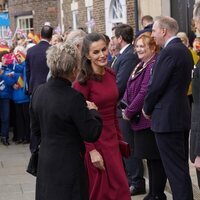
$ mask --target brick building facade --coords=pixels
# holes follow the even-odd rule
[[[8,9],[11,22],[11,28],[13,32],[18,27],[22,29],[33,30],[38,33],[42,25],[48,20],[54,27],[59,26],[63,32],[70,27],[74,28],[82,27],[89,32],[96,31],[101,33],[105,33],[111,37],[111,30],[114,25],[120,23],[128,23],[136,30],[140,24],[140,20],[143,15],[149,14],[154,17],[160,15],[166,15],[174,17],[179,22],[181,31],[190,32],[188,27],[192,16],[191,15],[192,8],[195,0],[189,0],[190,5],[186,3],[188,0],[183,0],[181,5],[188,11],[184,14],[180,11],[176,9],[178,4],[180,3],[180,0],[131,0],[44,0],[8,0]]]
[[[58,20],[58,12],[59,14],[58,5],[58,1],[56,0],[44,0],[46,1],[38,0],[9,0],[8,3],[8,7],[11,24],[11,28],[13,32],[15,30],[17,26],[22,29],[31,28],[33,28],[35,32],[39,32],[43,24],[48,21],[49,23],[50,21],[53,26],[57,26]]]
[[[13,33],[17,26],[22,29],[33,30],[36,32],[39,32],[43,24],[48,21],[55,27],[59,25],[61,27],[62,31],[66,30],[70,27],[75,28],[82,27],[86,30],[90,32],[95,31],[102,33],[107,33],[106,21],[112,21],[106,15],[106,5],[109,13],[114,5],[115,9],[120,6],[126,7],[125,17],[126,21],[120,20],[116,22],[119,23],[121,22],[128,23],[133,26],[134,24],[134,0],[71,0],[48,0],[44,1],[40,0],[9,0],[8,7],[11,24],[11,28]],[[111,29],[114,23],[107,25],[111,31]],[[28,27],[22,27],[27,25],[28,22]],[[123,5],[120,5],[121,1]],[[109,30],[109,35],[111,32]]]

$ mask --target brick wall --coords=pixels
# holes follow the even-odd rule
[[[93,6],[93,10],[95,23],[94,31],[101,33],[105,33],[105,16],[104,5],[104,1],[94,0],[93,1],[93,5],[94,5],[96,6]]]
[[[11,22],[11,29],[15,31],[16,23],[16,16],[22,14],[26,12],[33,12],[34,22],[34,28],[36,32],[40,31],[42,25],[47,21],[51,22],[54,27],[58,25],[60,20],[60,9],[59,0],[9,0],[9,11]],[[104,0],[93,0],[93,15],[95,23],[93,30],[94,31],[102,33],[105,33],[105,21]],[[64,28],[66,31],[69,27],[73,27],[73,23],[71,7],[72,0],[63,0],[63,5],[64,17],[63,21],[64,23]],[[77,0],[78,4],[79,20],[79,26],[85,28],[87,31],[86,21],[87,23],[87,11],[85,5],[85,0]],[[126,0],[127,6],[127,23],[134,27],[134,0]]]
[[[58,5],[57,0],[44,0],[46,1],[40,0],[9,0],[9,14],[11,22],[11,29],[14,31],[17,24],[16,23],[16,17],[25,15],[33,13],[32,14],[34,19],[33,22],[34,29],[36,32],[40,32],[41,26],[47,21],[49,21],[53,26],[57,26],[58,24]]]

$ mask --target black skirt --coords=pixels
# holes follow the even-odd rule
[[[134,144],[133,151],[134,157],[142,159],[160,159],[160,156],[156,142],[154,134],[149,127],[148,129],[146,129],[138,131],[134,131]]]

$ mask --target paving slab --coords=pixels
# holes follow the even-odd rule
[[[26,172],[26,168],[30,157],[29,145],[25,145],[19,144],[17,145],[11,142],[11,145],[7,147],[0,144],[0,200],[35,200],[35,177],[34,177]],[[197,186],[197,182],[195,169],[192,163],[190,163],[190,169],[191,177],[193,185],[194,196],[194,200],[200,200],[200,192]],[[169,185],[166,188],[166,194],[168,200],[172,200],[172,194],[171,196]],[[137,196],[132,196],[132,200],[143,200],[145,195],[139,195]],[[148,180],[145,182],[148,183]],[[148,189],[148,184],[147,187]]]

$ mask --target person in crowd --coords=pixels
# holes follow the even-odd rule
[[[17,82],[13,85],[12,98],[12,99],[14,103],[15,110],[14,114],[15,118],[14,129],[14,140],[16,144],[28,144],[30,141],[30,124],[29,107],[29,103],[30,99],[29,96],[26,91],[26,71],[25,56],[26,56],[25,52],[25,48],[24,47],[24,51],[22,51],[15,49],[17,51],[14,51],[15,60],[13,67],[13,72],[18,76],[17,78]]]
[[[150,78],[150,73],[157,57],[157,53],[159,49],[155,42],[151,36],[151,33],[144,33],[137,38],[135,42],[135,50],[141,62],[136,66],[131,75],[127,83],[127,87],[123,98],[121,103],[125,103],[126,107],[124,107],[122,114],[124,119],[129,121],[134,132],[134,136],[133,153],[136,158],[143,159],[147,159],[148,174],[149,180],[149,193],[142,200],[166,200],[166,196],[164,192],[166,181],[166,177],[163,165],[162,164],[154,135],[150,128],[151,126],[151,121],[145,118],[142,113],[142,109]]]
[[[184,32],[178,32],[177,35],[177,37],[179,37],[184,45],[188,48],[189,48],[190,51],[192,55],[194,63],[195,66],[197,62],[199,58],[199,57],[197,53],[197,51],[193,50],[194,49],[190,47],[189,38],[188,38],[186,33]],[[193,99],[192,96],[192,84],[190,81],[189,90],[188,88],[188,93],[187,93],[190,104],[191,107]]]
[[[84,157],[85,149],[83,141],[91,142],[95,142],[100,135],[102,128],[102,121],[97,111],[97,108],[95,104],[91,102],[86,102],[82,95],[71,87],[71,85],[75,78],[80,64],[80,58],[79,53],[76,47],[66,43],[52,46],[47,52],[47,63],[52,73],[52,76],[47,83],[40,85],[32,94],[30,105],[31,127],[31,133],[37,137],[41,138],[41,143],[39,149],[39,153],[38,168],[36,182],[36,200],[56,200],[54,199],[64,200],[68,199],[73,200],[88,200],[87,178],[84,165]]]
[[[68,34],[63,42],[65,43],[66,42],[70,44],[74,45],[78,48],[79,52],[81,51],[83,40],[86,35],[87,35],[85,31],[84,33],[84,31],[80,29],[75,29],[77,30],[71,30]],[[47,81],[51,76],[51,72],[50,70],[47,76]]]
[[[189,48],[190,46],[189,42],[189,38],[188,38],[186,33],[184,32],[178,32],[177,35],[177,37],[179,37],[184,45]]]
[[[82,92],[86,99],[93,102],[98,106],[103,122],[103,129],[100,138],[94,143],[85,143],[86,147],[85,162],[89,179],[89,188],[90,200],[107,200],[111,199],[120,200],[129,200],[131,199],[126,176],[122,160],[122,156],[120,152],[119,143],[123,140],[118,126],[116,114],[116,108],[118,97],[118,91],[114,72],[107,66],[108,64],[107,56],[108,58],[108,50],[105,37],[101,34],[95,33],[91,33],[86,36],[83,41],[81,56],[81,69],[74,84],[74,88],[79,91]]]
[[[138,64],[139,60],[137,56],[134,52],[132,43],[133,37],[133,30],[131,26],[126,24],[120,24],[113,28],[113,41],[117,48],[121,49],[120,50],[119,54],[113,64],[112,67],[116,74],[116,81],[118,88],[119,93],[118,102],[122,99],[125,91],[127,82],[130,75],[137,64]],[[145,184],[145,180],[143,177],[144,173],[144,169],[142,159],[134,158],[133,151],[128,159],[124,159],[131,195],[137,195],[146,193]],[[134,136],[134,132],[131,128],[130,123],[122,118],[122,113],[121,108],[118,108],[117,115],[121,131],[126,142],[130,144],[132,150],[133,150]]]
[[[52,38],[50,42],[51,45],[53,45],[57,44],[61,42],[63,42],[62,36],[58,34],[54,34],[53,33]]]
[[[193,97],[192,112],[191,128],[190,145],[190,158],[192,162],[193,162],[196,169],[198,183],[199,189],[200,187],[200,125],[199,115],[200,117],[200,98],[199,100],[200,90],[199,86],[200,82],[200,62],[198,61],[195,68],[194,69],[192,77],[192,92]],[[193,16],[193,21],[194,19],[196,29],[200,32],[200,1],[199,1],[194,5]]]
[[[52,37],[53,32],[53,28],[52,27],[48,25],[44,25],[41,30],[41,41],[36,45],[29,49],[28,49],[26,57],[26,74],[28,86],[28,90],[29,94],[32,94],[33,90],[41,84],[46,82],[46,78],[49,70],[46,63],[46,52],[50,45],[49,43]]]
[[[110,52],[109,45],[111,40],[110,39],[108,35],[104,34],[103,34],[106,40],[106,42],[108,49],[108,66],[111,66],[112,62],[112,56]]]
[[[80,52],[81,50],[84,37],[88,34],[87,33],[80,29],[76,29],[78,30],[71,30],[66,37],[65,41],[64,42],[66,41],[71,44],[76,45],[76,46],[79,50]]]
[[[145,98],[143,110],[143,114],[147,119],[151,119],[151,128],[155,135],[156,140],[165,171],[172,191],[173,199],[180,200],[193,200],[193,196],[191,180],[189,172],[188,155],[188,141],[190,126],[190,107],[187,95],[188,88],[191,80],[191,73],[193,65],[193,61],[192,56],[189,50],[176,35],[178,31],[178,25],[176,20],[170,17],[164,16],[159,16],[153,24],[152,35],[157,45],[159,45],[162,49],[159,54],[158,58],[153,68],[153,74],[148,88],[148,92]]]
[[[193,42],[196,37],[196,29],[194,24],[194,20],[192,18],[191,21],[189,32],[188,34],[189,42],[190,46],[193,47]]]
[[[63,34],[63,41],[65,41],[68,34],[72,31],[73,31],[73,28],[71,26],[67,28],[67,29]]]
[[[13,62],[13,58],[12,60],[11,54],[4,54],[2,57],[1,62],[2,66],[0,68],[0,121],[1,123],[0,128],[1,126],[0,135],[2,144],[6,146],[10,145],[9,140],[9,133],[10,115],[10,102],[12,87],[16,81],[17,80],[15,76],[13,76],[12,71],[8,66],[10,66]]]
[[[108,47],[108,48],[111,55],[112,59],[110,63],[110,66],[113,67],[115,60],[116,62],[117,56],[118,56],[120,51],[119,46],[115,44],[113,40],[114,39],[112,36]]]
[[[143,16],[141,20],[141,24],[143,28],[143,29],[137,32],[135,38],[136,38],[143,33],[147,32],[151,33],[152,31],[153,21],[154,23],[153,18],[153,17],[149,15],[144,15],[146,16]]]

